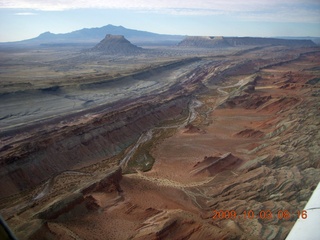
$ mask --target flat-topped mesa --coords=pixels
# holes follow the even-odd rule
[[[230,44],[226,41],[225,41],[224,37],[220,37],[200,36],[190,36],[186,38],[179,43],[178,46],[186,47],[190,47],[209,48],[219,48],[230,47]]]
[[[309,40],[288,39],[268,38],[246,37],[223,37],[193,36],[187,37],[178,44],[178,46],[186,47],[209,48],[220,48],[240,46],[255,46],[278,45],[289,46],[300,47],[312,47],[317,45],[313,41]]]
[[[309,47],[316,46],[316,45],[313,41],[309,40],[293,39],[288,39],[268,38],[248,37],[225,37],[225,39],[229,44],[233,46],[246,45],[277,45],[290,46],[305,47]]]
[[[96,45],[96,46],[91,49],[93,51],[103,52],[109,54],[133,54],[142,52],[143,49],[134,45],[126,39],[121,35],[115,35],[107,34],[105,38]]]

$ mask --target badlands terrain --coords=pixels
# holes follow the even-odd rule
[[[320,179],[320,121],[319,111],[320,49],[309,42],[264,41],[260,39],[210,38],[187,38],[176,46],[141,47],[132,44],[123,37],[107,35],[100,43],[89,48],[64,46],[56,46],[1,48],[0,126],[0,212],[18,239],[224,239],[285,239]]]

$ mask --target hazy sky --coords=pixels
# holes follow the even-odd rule
[[[320,36],[320,0],[189,0],[101,0],[0,0],[0,41],[16,41],[35,37],[44,32],[49,31],[53,33],[64,33],[84,28],[99,27],[109,24],[135,29],[167,34],[225,36]]]

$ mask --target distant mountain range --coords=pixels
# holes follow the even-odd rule
[[[174,45],[183,40],[185,36],[177,35],[158,34],[145,31],[136,30],[130,29],[120,26],[109,25],[104,26],[99,28],[86,28],[68,33],[60,34],[56,34],[49,32],[42,33],[38,37],[26,40],[15,42],[8,43],[6,44],[35,45],[51,45],[74,44],[89,44],[94,45],[100,42],[107,34],[116,35],[122,35],[132,43],[136,45]]]
[[[186,38],[186,36],[180,35],[159,34],[145,31],[130,29],[120,26],[108,25],[97,28],[86,28],[68,33],[56,34],[49,32],[45,32],[39,35],[38,37],[21,41],[4,43],[0,43],[0,46],[7,45],[17,46],[21,45],[28,46],[37,46],[41,45],[46,46],[81,45],[94,46],[102,40],[107,34],[116,35],[122,35],[133,44],[139,46],[172,45],[177,45]],[[311,40],[318,44],[320,43],[320,38],[306,37],[280,37],[283,39],[288,39]],[[228,38],[220,39],[214,39],[216,45],[222,47],[230,44],[230,40],[229,42],[222,41]],[[241,38],[233,37],[232,43],[244,39],[248,40],[257,39],[260,38]],[[203,42],[204,45],[209,44]]]

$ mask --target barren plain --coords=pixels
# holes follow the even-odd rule
[[[0,102],[0,213],[19,239],[265,239],[285,239],[320,179],[319,83],[320,75],[320,51],[318,47],[268,46],[260,47],[237,47],[222,49],[192,49],[173,47],[148,49],[135,55],[108,55],[76,48],[1,49],[0,70],[1,83]],[[286,210],[291,216],[278,216]]]

